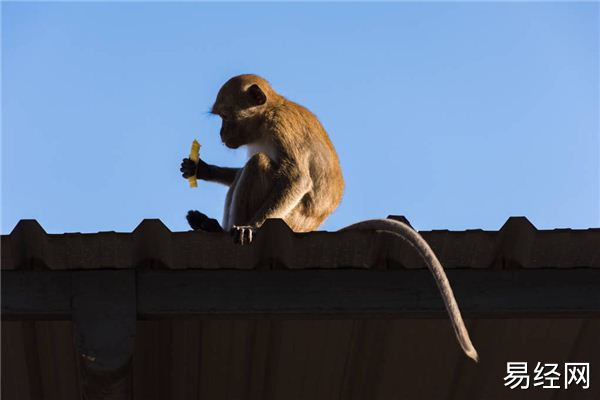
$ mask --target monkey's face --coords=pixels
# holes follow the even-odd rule
[[[220,134],[222,142],[229,148],[235,149],[241,146],[256,142],[260,139],[261,133],[260,125],[262,120],[262,115],[266,107],[267,99],[265,92],[260,88],[259,84],[251,80],[252,76],[243,76],[233,78],[226,83],[220,90],[211,112],[221,117],[222,123]]]
[[[222,115],[222,125],[220,131],[221,141],[228,147],[234,149],[247,144],[254,142],[255,140],[252,134],[254,132],[248,129],[249,121],[243,119]]]

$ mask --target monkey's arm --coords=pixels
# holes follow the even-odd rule
[[[213,165],[207,164],[208,170],[206,176],[202,177],[196,176],[205,180],[220,183],[227,186],[231,186],[234,182],[235,178],[241,169],[239,168],[220,167]]]
[[[181,164],[180,172],[182,172],[182,176],[187,179],[190,176],[194,176],[194,171],[197,178],[208,181],[220,183],[230,187],[234,181],[236,176],[241,169],[237,168],[220,167],[209,164],[200,159],[199,159],[197,163],[188,158],[184,158]]]

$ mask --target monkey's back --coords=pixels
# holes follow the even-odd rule
[[[280,126],[284,131],[289,132],[294,136],[285,143],[289,146],[287,150],[296,154],[297,160],[307,158],[308,168],[312,185],[310,190],[302,199],[299,205],[290,213],[289,218],[285,218],[286,223],[295,231],[304,232],[316,230],[323,222],[340,204],[345,185],[337,153],[326,131],[315,114],[306,108],[285,98],[285,102],[279,110],[284,118],[286,127]]]

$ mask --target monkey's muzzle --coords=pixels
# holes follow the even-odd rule
[[[225,144],[228,148],[235,149],[239,148],[243,143],[237,138],[235,137],[230,137],[223,135],[221,135],[221,139],[223,144]]]

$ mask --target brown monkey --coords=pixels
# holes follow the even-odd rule
[[[224,208],[223,229],[233,232],[236,243],[245,244],[251,242],[254,231],[269,218],[282,218],[294,232],[314,231],[339,206],[344,188],[344,181],[336,152],[326,132],[315,115],[305,108],[285,98],[274,91],[268,82],[259,76],[249,74],[235,77],[226,82],[220,90],[211,112],[222,117],[221,138],[226,147],[235,149],[243,145],[247,146],[249,159],[243,168],[224,168],[208,164],[201,160],[196,163],[188,158],[184,159],[180,170],[185,178],[196,174],[197,178],[221,183],[229,186]],[[384,219],[359,222],[343,229],[373,229],[388,232],[403,239],[413,246],[423,258],[432,273],[439,288],[458,340],[462,348],[468,356],[477,361],[477,352],[472,345],[448,280],[441,265],[432,250],[421,236],[409,226],[399,221]],[[186,217],[192,228],[213,231],[223,230],[216,221],[197,211],[190,211]]]
[[[185,178],[194,174],[200,179],[217,182],[230,186],[226,198],[222,223],[225,230],[234,230],[236,240],[243,244],[250,242],[253,231],[261,226],[267,218],[281,218],[296,232],[314,231],[340,203],[344,187],[344,182],[336,152],[327,134],[315,115],[305,108],[284,98],[275,92],[267,81],[255,75],[242,75],[230,79],[220,90],[211,112],[222,117],[221,138],[226,146],[233,149],[247,145],[249,158],[243,169],[223,168],[201,162],[195,163],[188,159],[184,159],[181,170]],[[214,220],[207,219],[203,214],[191,211],[188,215],[188,220],[193,228],[203,228],[211,221],[209,230],[217,230]]]

